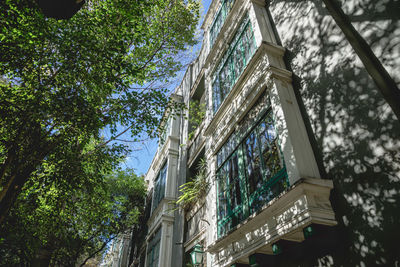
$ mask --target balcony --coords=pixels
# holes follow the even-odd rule
[[[189,103],[189,119],[188,142],[188,161],[190,166],[192,162],[197,155],[200,150],[203,146],[205,140],[203,136],[205,120],[206,108],[206,99],[205,86],[204,75],[200,80],[200,81],[194,89],[191,95],[191,99]]]
[[[207,251],[215,255],[215,265],[222,266],[227,266],[236,262],[244,262],[248,261],[248,257],[254,253],[273,254],[272,245],[281,240],[285,240],[293,242],[302,242],[305,238],[302,230],[310,225],[318,225],[333,226],[337,224],[329,199],[330,191],[333,187],[333,181],[313,178],[303,178],[282,193],[277,197],[268,203],[257,213],[252,215],[234,228],[224,236],[216,240],[208,246]]]
[[[199,127],[195,130],[192,138],[189,143],[188,152],[188,166],[191,166],[193,161],[199,153],[204,144],[205,139],[203,135],[204,129],[204,120]]]
[[[187,224],[187,226],[185,234],[185,248],[187,247],[191,247],[192,243],[196,243],[195,242],[198,238],[198,237],[202,235],[206,229],[207,225],[206,221],[204,219],[206,212],[206,206],[203,200],[203,203],[199,203],[193,207],[185,213],[185,217]]]

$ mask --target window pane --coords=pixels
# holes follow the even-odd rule
[[[159,254],[160,247],[160,243],[158,242],[154,247],[154,253],[153,262],[153,266],[158,266]]]
[[[160,201],[164,198],[165,194],[166,177],[167,175],[167,165],[166,163],[160,172],[161,173],[160,176],[160,192],[159,201]]]
[[[150,240],[148,244],[147,259],[147,266],[152,267],[158,267],[158,262],[160,246],[161,233],[161,229],[160,227]]]
[[[213,94],[219,94],[219,101],[214,104],[214,113],[218,108],[228,94],[235,83],[242,73],[251,56],[254,54],[255,48],[254,36],[248,15],[247,15],[241,23],[228,48],[223,55],[214,71],[213,76],[218,76],[219,80],[219,84],[215,83],[216,89],[213,83]],[[217,25],[217,19],[214,25]]]
[[[258,128],[260,139],[262,155],[263,160],[264,172],[265,180],[268,180],[274,176],[282,167],[280,161],[278,150],[277,141],[275,130],[271,116],[271,113],[269,113],[265,120],[262,122]]]
[[[167,164],[164,164],[164,165],[160,171],[154,183],[153,200],[152,211],[154,211],[157,207],[159,203],[165,196],[165,188],[166,180],[167,168]]]
[[[227,214],[227,193],[226,189],[227,189],[225,168],[221,168],[218,173],[218,215],[219,219],[220,219],[224,218]]]
[[[246,64],[248,63],[250,59],[254,52],[255,48],[254,39],[254,35],[250,24],[248,24],[243,35],[244,55],[245,53]]]
[[[222,69],[220,73],[220,78],[219,76],[220,82],[220,87],[221,103],[229,91],[229,64],[225,64]]]
[[[217,167],[218,167],[222,164],[223,160],[223,153],[222,148],[217,154]]]
[[[252,132],[245,141],[244,146],[245,144],[245,148],[246,168],[246,172],[249,183],[249,193],[252,194],[256,189],[261,187],[261,183],[262,181],[261,177],[260,162],[260,156],[258,151],[256,133]]]
[[[244,57],[243,52],[242,39],[240,39],[237,43],[237,44],[233,52],[233,56],[234,72],[234,76],[236,82],[237,80],[244,69]]]
[[[229,187],[230,193],[229,191],[231,207],[236,207],[241,204],[241,200],[240,187],[239,182],[240,184],[238,165],[238,158],[236,152],[231,158],[229,161]]]
[[[216,112],[221,103],[220,88],[219,77],[217,76],[212,86],[213,90],[213,108],[214,112]]]
[[[242,202],[239,173],[238,166],[238,155],[236,151],[223,165],[218,172],[218,234],[222,235],[231,229],[239,223],[242,219]]]

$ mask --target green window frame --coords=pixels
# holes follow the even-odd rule
[[[243,178],[243,165],[241,159],[240,151],[235,150],[228,158],[219,169],[217,174],[218,210],[218,236],[222,236],[248,216],[246,206],[247,200],[245,192],[240,189],[245,187],[245,181]]]
[[[224,23],[227,16],[232,8],[235,1],[236,0],[222,0],[222,4],[218,11],[217,11],[213,22],[209,32],[210,47],[212,47]]]
[[[152,213],[158,206],[158,205],[165,196],[165,190],[167,171],[168,166],[167,161],[160,170],[154,183],[154,187],[152,205]]]
[[[257,122],[249,130],[241,131],[245,134],[233,133],[217,154],[217,201],[218,237],[224,236],[232,229],[251,214],[255,213],[289,186],[288,178],[282,154],[279,148],[278,138],[275,129],[271,109],[268,109]]]
[[[288,179],[282,155],[279,148],[278,140],[273,121],[271,109],[269,110],[266,115],[248,135],[243,143],[243,151],[244,151],[247,170],[246,174],[248,189],[249,212],[252,213],[256,212],[280,193],[288,187]],[[251,167],[254,167],[254,172],[250,173]],[[251,142],[257,143],[256,145],[250,146]],[[254,158],[250,157],[254,155]]]
[[[150,240],[148,244],[147,251],[147,262],[146,266],[149,267],[158,267],[159,265],[160,244],[161,238],[161,226],[155,233]]]
[[[159,137],[159,146],[160,148],[164,145],[166,140],[167,140],[167,137],[171,134],[172,118],[170,115],[167,120],[165,122],[166,126],[165,124],[163,130],[160,134]]]
[[[227,50],[222,57],[212,75],[213,112],[215,114],[226,97],[243,72],[256,50],[256,44],[254,34],[248,14],[246,14],[230,44],[229,45]]]

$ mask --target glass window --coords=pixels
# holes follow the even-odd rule
[[[256,133],[252,132],[246,139],[244,143],[245,158],[246,168],[246,173],[248,180],[249,190],[250,195],[259,188],[261,187],[262,181],[261,171],[260,156],[258,149],[258,145]]]
[[[214,81],[213,86],[212,84],[213,92],[213,110],[215,113],[221,103],[220,98],[220,89],[219,78],[217,77]]]
[[[255,46],[254,33],[252,29],[250,24],[248,24],[248,25],[245,29],[242,36],[243,43],[244,49],[243,47],[244,52],[245,62],[248,63],[252,55],[254,54],[255,50]]]
[[[156,208],[165,195],[165,190],[167,171],[167,164],[166,162],[159,172],[155,181],[154,184],[153,198],[152,211]]]
[[[218,232],[220,236],[221,235],[225,234],[228,230],[235,226],[242,221],[243,217],[243,191],[240,190],[243,185],[242,179],[243,175],[241,175],[238,152],[236,150],[228,159],[218,171],[218,182],[219,210],[218,219],[220,220]]]
[[[167,123],[166,124],[163,129],[163,130],[160,135],[159,140],[159,146],[162,147],[165,142],[167,138],[171,133],[172,118],[170,115],[165,123]]]
[[[242,42],[243,44],[243,39],[239,39],[234,50],[233,49],[233,54],[232,56],[234,64],[233,72],[234,76],[234,79],[237,80],[242,72],[243,72],[245,66],[245,62],[244,55],[243,47]]]
[[[223,25],[225,20],[233,6],[235,0],[223,0],[220,8],[216,14],[214,21],[210,29],[210,47],[212,47]]]
[[[262,121],[257,130],[258,130],[260,138],[261,149],[262,157],[262,162],[265,171],[264,176],[266,180],[267,180],[274,176],[279,170],[281,165],[281,161],[279,157],[277,141],[275,130],[270,112],[263,122]]]
[[[248,131],[239,129],[238,133],[247,132],[246,136],[242,137],[239,146],[236,145],[239,140],[237,133],[231,136],[217,154],[217,190],[218,194],[217,198],[218,212],[218,236],[222,236],[238,224],[250,214],[254,213],[288,187],[288,181],[286,171],[281,157],[271,111],[266,114]],[[249,127],[246,122],[242,127]]]
[[[218,184],[217,182],[218,190],[218,220],[219,218],[218,234],[221,235],[225,234],[228,230],[237,225],[243,218],[242,213],[242,193],[240,189],[240,180],[238,160],[238,156],[237,152],[234,152],[219,170],[217,175],[218,179]]]
[[[159,259],[160,247],[161,233],[161,229],[160,227],[150,240],[148,244],[147,253],[147,267],[158,267],[159,265]]]
[[[244,70],[246,65],[255,51],[256,46],[254,36],[249,17],[247,14],[240,25],[227,50],[222,57],[213,74],[214,80],[212,85],[213,89],[213,109],[215,113],[238,79]]]

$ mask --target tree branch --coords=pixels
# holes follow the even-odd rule
[[[98,253],[102,251],[108,243],[116,237],[117,236],[114,236],[110,238],[105,242],[104,242],[100,248],[94,252],[89,255],[80,266],[81,267],[85,265],[88,260],[92,258]]]

